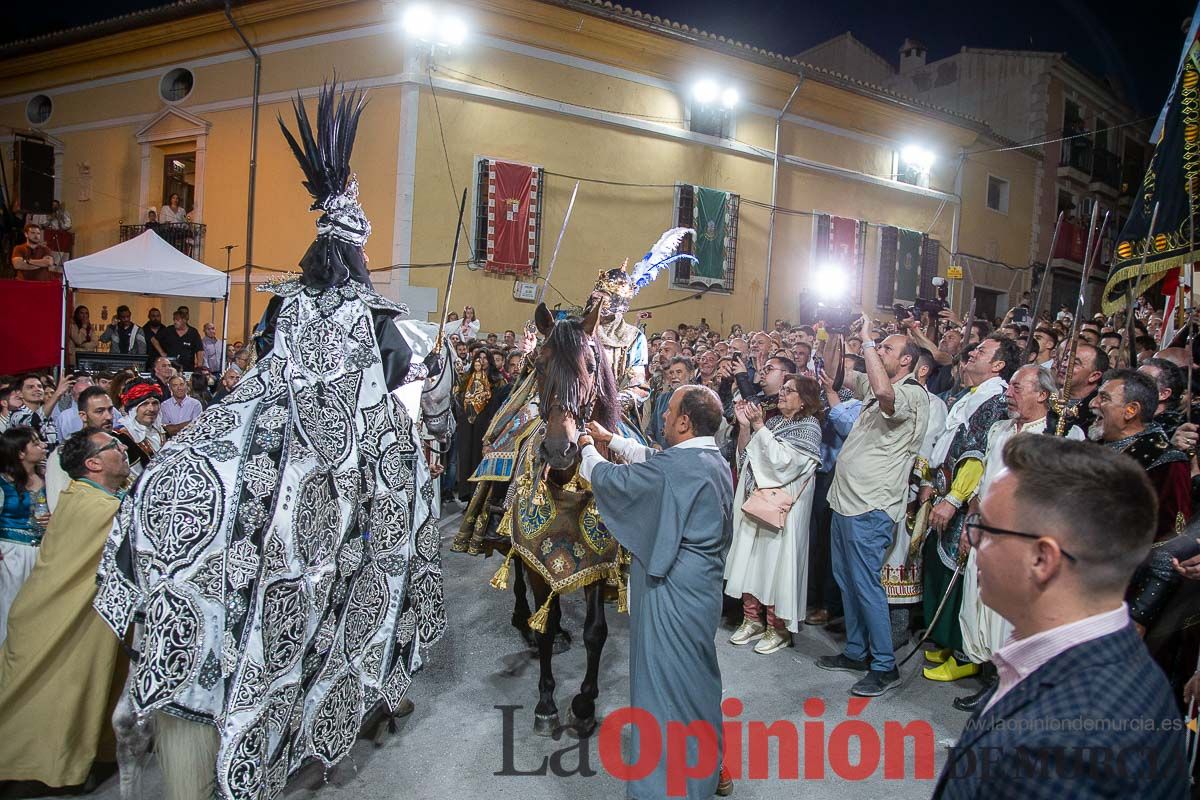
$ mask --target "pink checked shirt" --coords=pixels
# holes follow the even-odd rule
[[[1118,608],[1048,630],[1023,639],[1012,638],[1003,646],[994,652],[992,658],[998,673],[998,685],[984,711],[989,709],[1020,682],[1058,655],[1074,647],[1119,631],[1130,624],[1128,606],[1123,602]]]

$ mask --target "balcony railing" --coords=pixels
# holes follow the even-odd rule
[[[1086,248],[1088,231],[1086,223],[1082,224],[1064,219],[1061,233],[1052,257],[1058,259],[1063,259],[1082,265]],[[1100,245],[1098,262],[1095,266],[1096,274],[1103,274],[1111,260],[1114,249],[1114,242],[1113,233],[1110,227]]]
[[[155,233],[182,253],[196,260],[202,260],[203,247],[206,228],[205,224],[186,222],[184,223],[124,225],[120,225],[120,241],[125,241],[144,233],[148,228],[152,228]]]
[[[1093,149],[1091,143],[1085,139],[1075,139],[1063,143],[1061,150],[1059,166],[1072,168],[1087,175],[1091,175],[1093,163]]]
[[[1092,175],[1093,179],[1115,189],[1121,189],[1121,166],[1119,157],[1114,153],[1104,149],[1096,148],[1092,152],[1093,164]]]

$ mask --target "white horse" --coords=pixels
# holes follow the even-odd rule
[[[194,748],[193,756],[181,767],[196,771],[196,785],[208,784],[215,769],[217,732],[209,726],[171,718],[173,731],[158,731],[154,714],[139,714],[134,709],[131,694],[135,672],[131,669],[112,716],[120,779],[120,797],[124,800],[141,800],[144,773],[149,761],[150,744],[156,737],[187,737],[182,749]],[[393,392],[393,397],[404,406],[410,417],[421,423],[413,428],[419,436],[445,447],[453,438],[455,422],[451,409],[451,398],[458,361],[448,339],[443,341],[443,367],[439,375],[424,382],[406,384]],[[408,320],[395,321],[413,351],[413,363],[419,363],[435,346],[438,328],[437,324]],[[376,742],[380,742],[385,727],[394,730],[394,717],[384,714],[363,718],[379,725]],[[143,635],[142,623],[134,623],[134,652],[140,648]],[[434,492],[435,513],[441,492]]]

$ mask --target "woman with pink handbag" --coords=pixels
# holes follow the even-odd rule
[[[733,538],[725,568],[726,594],[743,600],[744,620],[728,641],[737,646],[756,640],[755,653],[769,654],[791,645],[791,634],[797,632],[806,615],[808,532],[813,496],[813,476],[820,463],[822,405],[819,384],[811,377],[788,375],[778,394],[779,415],[764,423],[761,409],[753,403],[738,401],[734,413],[741,424],[738,443],[739,483],[735,494]]]

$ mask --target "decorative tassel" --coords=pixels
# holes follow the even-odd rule
[[[496,589],[508,589],[509,562],[511,561],[514,549],[510,546],[509,552],[505,559],[494,575],[490,582],[492,587]]]
[[[531,629],[542,634],[546,633],[550,606],[555,596],[552,591],[542,606],[528,620],[528,624]]]
[[[513,510],[513,506],[510,506],[506,511],[498,525],[497,531],[499,535],[506,537],[511,537],[511,526]]]

